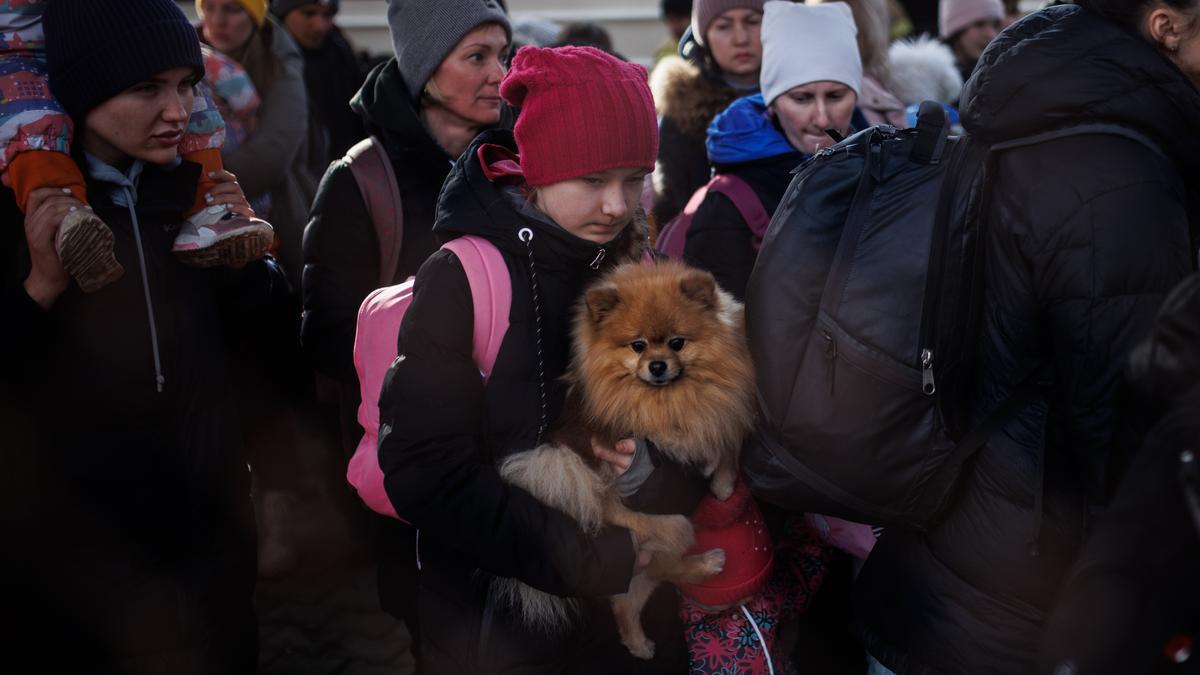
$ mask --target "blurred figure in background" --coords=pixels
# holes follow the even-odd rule
[[[596,23],[586,22],[568,24],[563,28],[552,46],[556,47],[563,46],[590,46],[625,59],[614,52],[612,38],[608,31],[602,26]]]
[[[268,15],[266,0],[196,0],[196,8],[201,20],[198,30],[202,41],[239,63],[246,71],[262,99],[255,132],[224,158],[227,168],[238,177],[238,182],[251,200],[269,193],[271,200],[269,219],[275,227],[279,258],[294,289],[298,289],[302,264],[301,247],[302,233],[317,182],[309,170],[311,149],[308,142],[308,105],[303,72],[303,58],[287,31]]]
[[[987,47],[1003,28],[1006,12],[1001,0],[941,0],[939,4],[939,36],[952,49],[961,75],[964,82],[969,78],[979,58]]]
[[[661,0],[660,5],[661,20],[667,30],[668,34],[656,51],[654,59],[655,66],[664,58],[671,56],[677,53],[679,43],[690,24],[693,0]]]
[[[350,109],[349,102],[364,80],[365,74],[352,47],[334,21],[341,0],[274,0],[270,9],[297,44],[304,58],[304,78],[309,102],[309,137],[312,147],[310,168],[317,179],[322,176],[329,163],[342,155],[365,135],[361,119]]]
[[[696,190],[709,181],[711,172],[705,149],[707,130],[713,118],[737,98],[757,92],[762,53],[760,34],[763,0],[695,0],[691,23],[679,46],[680,56],[662,60],[651,75],[651,85],[660,117],[660,143],[658,161],[654,174],[654,198],[652,214],[659,228],[680,212]]]

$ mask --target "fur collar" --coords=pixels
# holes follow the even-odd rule
[[[741,95],[749,93],[727,86],[701,71],[699,67],[677,56],[669,56],[661,60],[650,76],[650,84],[659,113],[664,117],[670,118],[684,134],[704,139],[709,125],[715,116]]]

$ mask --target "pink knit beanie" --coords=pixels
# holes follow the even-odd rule
[[[939,7],[939,31],[941,39],[949,39],[975,22],[989,20],[1003,20],[1005,15],[1002,0],[940,0]]]
[[[705,35],[711,23],[719,16],[725,12],[734,9],[749,9],[762,13],[764,0],[694,0],[691,25],[693,37],[698,44],[705,45]]]
[[[625,62],[595,48],[579,47],[542,48],[526,46],[518,51],[500,88],[500,94],[508,104],[521,109],[514,131],[524,177],[530,185],[540,186],[613,168],[638,167],[653,171],[658,149],[657,120],[646,68]]]

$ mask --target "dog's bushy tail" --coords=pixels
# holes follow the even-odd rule
[[[604,479],[570,448],[552,444],[545,444],[531,450],[507,456],[500,465],[499,473],[506,482],[523,488],[541,502],[567,514],[576,520],[585,531],[593,535],[599,532],[604,523],[604,507],[603,496],[607,487]]]
[[[578,599],[559,597],[533,588],[515,579],[498,577],[493,579],[490,590],[495,602],[513,608],[519,615],[526,625],[547,635],[558,635],[574,624],[581,614],[582,605]]]
[[[586,464],[579,455],[567,447],[549,444],[511,455],[501,462],[499,472],[506,482],[525,489],[541,502],[574,518],[585,532],[596,534],[604,524],[604,506],[603,497],[606,486],[604,479]],[[581,601],[557,596],[537,590],[515,579],[495,578],[490,586],[494,600],[515,609],[527,625],[549,634],[558,633],[572,624],[580,615]]]

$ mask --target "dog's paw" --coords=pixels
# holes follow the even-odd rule
[[[639,638],[622,639],[623,643],[632,655],[637,658],[647,660],[653,660],[655,653],[655,643],[644,635]]]
[[[735,488],[736,476],[732,477],[723,475],[719,473],[714,476],[710,484],[710,490],[716,499],[720,501],[726,501],[733,493]]]
[[[701,555],[706,573],[708,577],[715,576],[722,572],[726,563],[726,553],[721,549],[712,549],[702,554]]]

